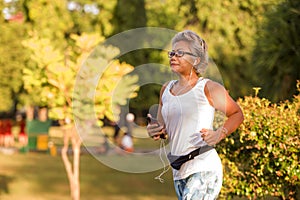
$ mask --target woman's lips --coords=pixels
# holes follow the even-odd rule
[[[175,63],[172,63],[171,61],[170,66],[175,66],[179,64]]]

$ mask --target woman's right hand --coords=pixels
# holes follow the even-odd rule
[[[148,135],[154,139],[155,140],[159,140],[161,135],[166,133],[165,132],[164,126],[160,125],[158,122],[151,122],[153,123],[148,123],[147,128]],[[151,118],[153,117],[149,114],[146,116]]]

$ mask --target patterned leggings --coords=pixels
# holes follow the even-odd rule
[[[203,171],[201,172],[195,173],[184,179],[174,181],[175,190],[178,197],[178,200],[213,200],[217,199],[217,198],[222,186],[222,174],[212,171]]]

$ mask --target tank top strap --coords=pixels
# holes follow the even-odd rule
[[[170,90],[176,82],[178,80],[173,80],[169,81],[168,86],[167,84],[166,90]]]
[[[206,84],[209,79],[201,77],[200,77],[197,82],[196,86],[194,87],[201,88],[203,91]]]

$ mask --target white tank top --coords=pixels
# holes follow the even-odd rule
[[[201,128],[213,129],[213,124],[215,109],[209,103],[204,91],[205,84],[207,83],[208,79],[199,78],[199,80],[193,88],[187,92],[183,94],[175,96],[169,91],[176,82],[176,80],[170,81],[165,90],[162,96],[162,114],[166,128],[168,134],[171,154],[176,156],[185,155],[198,148],[207,144],[202,138],[200,132]],[[222,166],[219,158],[215,150],[213,149],[196,157],[182,165],[180,170],[173,170],[173,175],[175,180],[185,178],[191,174],[201,171],[222,170]]]

